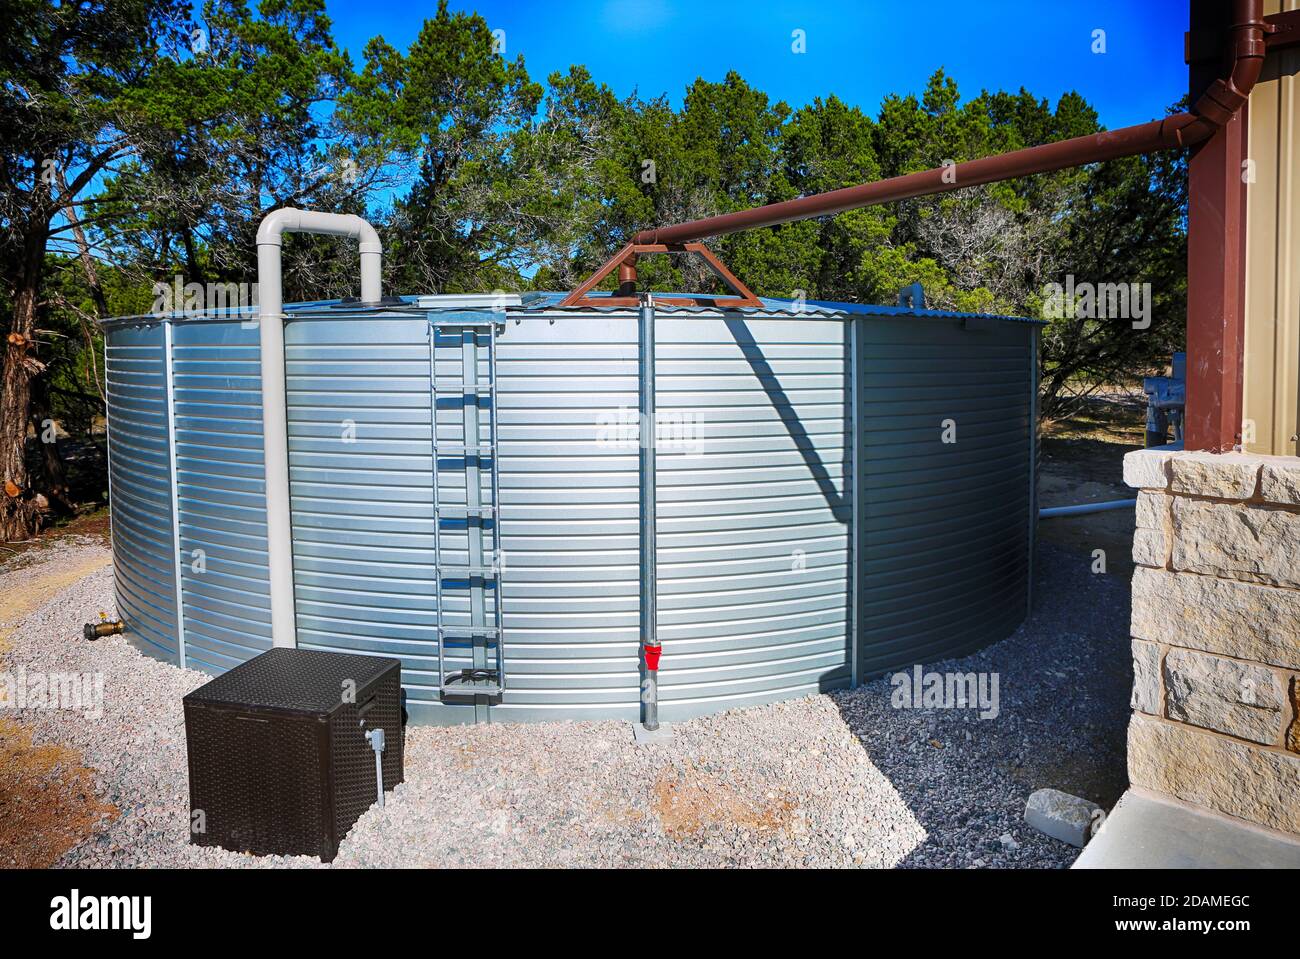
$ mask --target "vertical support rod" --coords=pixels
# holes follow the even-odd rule
[[[851,687],[857,687],[861,683],[859,656],[859,632],[861,620],[861,581],[865,567],[863,562],[865,525],[863,511],[865,476],[865,458],[864,437],[861,422],[863,402],[863,384],[865,349],[862,326],[863,320],[859,317],[849,317],[848,322],[849,350],[850,405],[847,427],[852,431],[849,438],[851,453],[851,485],[848,498],[851,503],[849,585],[850,593],[848,653],[850,657],[850,671]]]
[[[656,484],[655,333],[655,310],[652,296],[646,293],[642,298],[639,313],[639,413],[641,630],[645,670],[642,691],[643,726],[650,731],[659,729],[658,710],[658,670],[661,648],[657,635],[656,518],[657,505]]]
[[[497,682],[502,691],[505,687],[504,628],[503,603],[506,558],[502,549],[500,532],[501,514],[499,440],[497,375],[497,324],[495,320],[489,327],[488,358],[488,373],[490,381],[489,401],[490,405],[488,426],[492,460],[490,492],[491,499],[492,547],[490,563],[496,574],[493,598],[493,613],[495,626]],[[479,519],[480,535],[482,535],[483,519]],[[504,331],[505,314],[501,316]],[[475,397],[476,410],[479,400]]]
[[[173,536],[173,568],[175,580],[175,591],[174,596],[178,651],[178,665],[184,669],[187,664],[183,596],[183,560],[181,545],[175,413],[175,388],[173,351],[174,329],[172,319],[163,320],[164,341],[170,494],[171,521]]]
[[[1036,326],[1029,329],[1029,355],[1031,388],[1030,393],[1029,428],[1029,487],[1028,574],[1026,616],[1032,615],[1037,532],[1039,516],[1037,478],[1038,458],[1039,374],[1039,330]]]
[[[475,402],[462,402],[463,443],[465,448],[465,495],[468,518],[482,508],[481,468],[482,462],[479,448],[481,441],[479,407],[474,393]],[[481,521],[477,526],[467,519],[466,526],[467,560],[470,571],[470,624],[476,627],[486,627],[486,581],[481,570],[485,563]],[[467,391],[477,388],[479,355],[476,327],[468,326],[462,332],[462,382]],[[488,668],[487,639],[482,635],[470,638],[473,670],[479,671]],[[475,723],[489,722],[488,697],[475,694]],[[497,469],[494,461],[491,468]]]
[[[437,382],[437,370],[438,356],[437,349],[438,327],[430,317],[429,324],[430,399],[430,419],[432,462],[431,480],[434,523],[434,569],[436,616],[438,680],[440,694],[446,682],[444,655],[444,645],[445,609],[442,590],[442,568],[441,549],[442,513],[440,501],[440,488],[437,405],[439,394]]]

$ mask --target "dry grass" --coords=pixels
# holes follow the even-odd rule
[[[80,756],[73,750],[57,745],[33,745],[29,732],[13,721],[0,719],[0,866],[7,868],[50,868],[70,848],[87,837],[104,817],[117,818],[118,809],[96,798],[92,782],[92,771],[80,764]]]
[[[754,832],[769,833],[788,828],[796,805],[786,798],[770,794],[757,802],[744,798],[719,779],[688,764],[683,771],[670,766],[661,771],[652,789],[652,804],[666,835],[675,839],[692,837],[711,827],[728,826]]]
[[[1146,400],[1140,389],[1130,390],[1116,388],[1078,402],[1070,414],[1054,419],[1044,419],[1041,425],[1042,437],[1060,440],[1086,440],[1140,447],[1144,442]]]
[[[90,834],[104,816],[116,817],[118,810],[95,796],[92,775],[75,750],[56,745],[33,745],[29,731],[13,720],[0,719],[0,868],[48,868],[70,848]],[[100,555],[44,571],[29,563],[35,552],[18,557],[8,556],[0,598],[0,658],[7,650],[15,625],[62,590],[108,564],[110,558]],[[83,527],[73,533],[79,536],[94,532]]]
[[[8,639],[16,623],[51,599],[55,594],[105,566],[112,560],[107,556],[96,556],[85,561],[55,571],[28,577],[23,576],[21,570],[4,570],[7,579],[0,593],[0,654],[5,653],[10,645]]]

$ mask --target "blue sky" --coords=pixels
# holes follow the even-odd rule
[[[884,94],[921,92],[929,75],[941,65],[956,79],[964,97],[976,94],[980,88],[1016,90],[1022,86],[1054,103],[1063,92],[1076,89],[1098,109],[1103,124],[1112,128],[1156,118],[1187,91],[1182,39],[1187,23],[1187,0],[977,0],[963,4],[938,0],[805,0],[801,2],[706,0],[479,0],[452,3],[453,8],[480,12],[493,29],[504,29],[508,57],[522,53],[535,80],[579,62],[621,96],[638,89],[644,97],[665,93],[678,105],[686,86],[698,76],[717,81],[733,68],[759,89],[796,107],[832,93],[874,115]],[[414,38],[423,19],[436,13],[436,0],[325,0],[339,41],[359,60],[366,40],[378,33],[402,49]],[[805,31],[806,54],[791,51],[794,30]],[[1106,53],[1092,53],[1094,30],[1104,30]]]

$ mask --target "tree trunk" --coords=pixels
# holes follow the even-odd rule
[[[71,201],[69,188],[61,168],[55,172],[57,186],[62,196],[69,201],[62,209],[72,227],[72,231],[88,286],[95,305],[98,318],[103,319],[109,314],[106,297],[98,277],[98,271],[83,228],[79,223],[76,206]]]
[[[42,453],[43,489],[50,505],[58,514],[65,516],[75,515],[76,509],[71,497],[65,462],[59,449],[55,428],[48,379],[43,376],[36,376],[31,382],[31,422],[34,431],[39,440]]]
[[[7,541],[28,539],[36,532],[40,521],[40,510],[33,501],[26,461],[26,444],[31,402],[31,380],[43,368],[36,357],[34,337],[40,285],[44,263],[45,229],[30,223],[15,285],[12,326],[6,338],[2,382],[0,386],[0,473],[3,477],[3,488],[0,492],[0,537]]]

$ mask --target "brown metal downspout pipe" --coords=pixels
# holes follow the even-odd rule
[[[1222,6],[1207,0],[1193,0],[1190,38],[1200,30],[1222,29],[1226,20],[1233,36],[1233,68],[1227,79],[1210,79],[1199,97],[1197,84],[1207,83],[1207,65],[1189,58],[1197,112],[1216,124],[1212,135],[1195,148],[1189,160],[1187,320],[1187,398],[1184,440],[1186,450],[1228,451],[1243,446],[1245,319],[1245,252],[1247,189],[1242,167],[1247,158],[1249,114],[1247,96],[1261,73],[1267,36],[1241,4],[1234,4],[1229,21]]]
[[[624,297],[636,295],[636,287],[638,276],[636,265],[637,256],[633,253],[618,266],[618,289],[617,296]]]
[[[667,227],[647,230],[636,234],[634,243],[682,243],[759,227],[766,227],[901,200],[1168,148],[1188,146],[1210,135],[1193,114],[1181,113],[1141,125],[1104,132],[956,164]]]
[[[772,226],[879,204],[1166,149],[1192,146],[1211,137],[1244,104],[1262,69],[1267,28],[1262,16],[1262,0],[1233,0],[1232,67],[1227,77],[1216,81],[1195,104],[1193,113],[1178,113],[1157,121],[1057,142],[727,214],[639,232],[633,239],[637,244],[678,244],[755,228]]]

